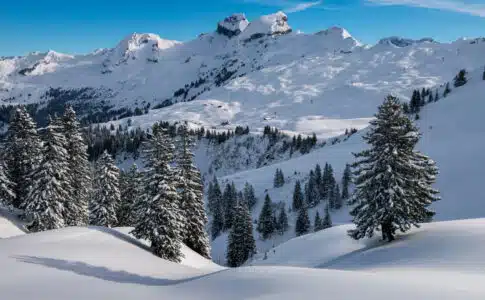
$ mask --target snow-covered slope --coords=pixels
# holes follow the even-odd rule
[[[423,224],[421,228],[413,230],[409,233],[398,237],[395,243],[386,243],[381,241],[379,236],[371,240],[355,241],[347,236],[347,230],[352,229],[351,225],[338,226],[330,229],[296,238],[282,244],[269,252],[265,260],[260,259],[253,261],[251,265],[278,265],[345,270],[373,272],[422,271],[447,272],[456,272],[462,274],[477,274],[484,275],[485,259],[481,250],[481,244],[485,242],[482,232],[484,224],[484,219],[468,219],[470,220],[452,221]]]
[[[449,220],[485,217],[485,207],[482,200],[485,196],[485,191],[482,186],[482,167],[485,160],[485,145],[481,137],[485,132],[485,124],[482,120],[485,108],[481,95],[485,95],[485,83],[482,79],[482,69],[468,74],[470,79],[467,85],[453,89],[450,95],[426,106],[422,110],[417,124],[422,134],[422,138],[418,146],[419,150],[428,155],[437,162],[440,172],[435,186],[440,192],[442,200],[433,204],[436,213],[435,220]],[[310,170],[318,163],[322,166],[327,162],[333,166],[336,178],[339,182],[346,163],[351,163],[355,159],[351,155],[368,147],[361,138],[367,130],[362,130],[345,141],[334,145],[328,145],[309,154],[261,168],[237,173],[220,179],[222,183],[234,181],[240,190],[246,182],[252,183],[260,200],[253,211],[253,219],[257,218],[260,212],[265,194],[269,193],[273,202],[284,202],[287,208],[291,206],[293,189],[296,180],[306,181]],[[277,236],[272,240],[264,241],[258,240],[257,245],[261,254],[294,236],[294,214],[289,215],[290,230],[285,236]],[[222,236],[214,242],[213,257],[224,258],[226,236]],[[287,178],[287,183],[281,188],[273,188],[273,177],[277,168],[282,169]],[[351,219],[346,208],[331,215],[335,224],[349,223]],[[317,209],[322,216],[324,203],[309,212],[312,222]]]
[[[249,126],[254,133],[268,124],[284,130],[309,134],[315,132],[322,137],[334,136],[353,126],[362,127],[372,115],[383,97],[391,92],[407,100],[413,89],[440,85],[449,80],[461,69],[477,69],[485,65],[485,43],[484,39],[468,40],[462,39],[452,43],[440,43],[427,39],[416,41],[395,37],[384,39],[375,46],[364,46],[345,29],[334,27],[310,35],[291,30],[291,20],[281,12],[249,22],[243,14],[236,14],[218,22],[215,31],[201,35],[194,40],[182,43],[164,40],[155,34],[131,34],[112,49],[102,49],[86,55],[69,56],[50,51],[46,53],[32,53],[26,56],[0,59],[0,100],[2,104],[44,102],[49,100],[78,102],[78,109],[88,113],[90,105],[107,109],[129,108],[133,110],[137,107],[143,110],[183,102],[178,105],[149,111],[147,115],[138,117],[140,123],[162,119],[170,121],[188,120],[196,124],[225,129],[237,125]],[[69,94],[49,91],[51,88],[65,90],[93,89],[89,96],[77,97]]]
[[[269,255],[267,262],[280,265],[299,257],[316,257],[318,249],[322,257],[318,264],[332,260],[331,269],[320,269],[279,266],[256,266],[237,269],[224,269],[212,270],[168,262],[152,255],[140,247],[136,241],[118,231],[96,228],[69,228],[14,237],[0,240],[0,282],[0,288],[5,299],[47,299],[51,300],[78,299],[171,299],[175,300],[206,299],[216,300],[223,299],[287,300],[312,298],[319,295],[336,299],[390,299],[404,300],[413,299],[483,299],[485,295],[483,265],[485,261],[481,236],[485,225],[484,220],[473,220],[429,225],[404,237],[392,244],[359,251],[359,247],[340,247],[339,243],[349,244],[343,228],[302,237],[282,245],[274,255]],[[341,248],[338,255],[327,255],[333,247]],[[431,268],[443,259],[449,259],[448,263],[439,264],[442,268]],[[277,258],[280,253],[292,253],[281,259]],[[313,265],[305,262],[300,265]]]

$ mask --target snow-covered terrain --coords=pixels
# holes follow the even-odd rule
[[[132,34],[125,38],[115,48],[98,50],[90,54],[73,56],[50,51],[46,53],[35,52],[22,57],[4,58],[0,59],[0,101],[4,104],[29,103],[60,100],[58,93],[48,93],[49,89],[76,90],[89,87],[94,92],[87,97],[70,99],[87,105],[117,108],[143,109],[183,102],[177,105],[149,111],[147,115],[135,117],[135,124],[149,124],[156,120],[176,121],[185,120],[208,127],[231,128],[237,125],[248,125],[253,132],[261,131],[266,124],[288,131],[310,134],[315,131],[321,138],[341,134],[349,127],[363,128],[385,95],[391,92],[407,100],[414,88],[439,86],[450,80],[462,67],[470,70],[482,68],[485,63],[485,39],[463,39],[450,43],[438,43],[429,38],[416,41],[397,37],[386,38],[373,46],[363,45],[344,28],[333,27],[310,35],[291,30],[289,18],[281,12],[249,22],[242,14],[233,15],[218,23],[216,30],[184,43],[164,40],[154,34]]]
[[[295,239],[277,248],[275,254],[269,254],[266,261],[256,261],[253,266],[236,269],[221,268],[192,253],[190,260],[178,265],[156,257],[143,249],[143,244],[123,233],[124,229],[116,230],[97,228],[70,228],[7,238],[0,241],[0,283],[3,298],[20,300],[33,299],[61,300],[66,299],[216,299],[304,299],[320,295],[337,299],[389,299],[389,294],[395,299],[482,299],[485,295],[483,268],[485,261],[482,248],[485,220],[475,220],[429,224],[420,229],[399,238],[394,244],[382,245],[374,241],[363,243],[353,242],[345,235],[346,225]]]
[[[419,150],[428,155],[436,162],[440,170],[435,187],[440,191],[441,200],[432,205],[437,213],[434,220],[450,220],[485,217],[485,207],[482,202],[485,197],[485,192],[482,186],[482,166],[485,159],[485,145],[481,137],[485,131],[485,125],[481,118],[485,111],[485,105],[482,100],[485,90],[485,83],[482,79],[482,69],[469,74],[470,80],[467,85],[454,89],[450,95],[424,107],[420,113],[421,117],[417,124],[422,134],[422,138],[418,146]],[[234,182],[240,190],[246,182],[252,183],[260,200],[253,210],[253,219],[257,219],[262,207],[264,195],[268,192],[273,202],[284,202],[287,208],[291,206],[293,191],[296,180],[306,181],[310,170],[318,163],[322,166],[327,162],[334,166],[336,179],[340,181],[345,164],[353,162],[353,154],[368,147],[361,138],[367,130],[362,130],[345,141],[334,145],[328,145],[309,154],[261,168],[240,172],[221,178],[221,182]],[[257,240],[258,250],[262,253],[294,236],[295,214],[290,214],[289,219],[290,229],[286,234],[267,241]],[[224,258],[227,236],[222,236],[213,243],[213,258]],[[282,169],[288,182],[281,188],[273,188],[273,177],[277,168]],[[349,223],[351,219],[345,208],[331,215],[335,224]],[[312,222],[317,209],[323,215],[324,203],[311,211],[310,216]]]

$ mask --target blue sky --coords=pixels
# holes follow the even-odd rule
[[[282,10],[288,12],[290,25],[295,29],[310,33],[336,25],[347,28],[354,37],[366,43],[374,43],[380,38],[392,35],[396,35],[413,38],[432,37],[442,41],[450,41],[462,36],[476,37],[485,35],[485,0],[303,0],[194,0],[122,1],[107,0],[59,1],[18,0],[2,3],[0,10],[0,55],[22,55],[32,51],[45,51],[49,49],[69,53],[86,53],[98,48],[112,47],[125,36],[133,32],[150,32],[159,34],[163,38],[181,40],[190,40],[202,32],[208,32],[215,29],[217,21],[235,12],[244,12],[250,20],[262,15]]]

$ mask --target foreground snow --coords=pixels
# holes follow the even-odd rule
[[[254,262],[254,266],[237,269],[224,269],[213,264],[184,249],[187,258],[183,264],[176,264],[155,257],[143,248],[143,244],[124,233],[126,229],[113,230],[104,228],[71,228],[8,238],[0,241],[0,288],[4,299],[48,299],[52,300],[81,299],[105,300],[110,299],[266,299],[305,299],[319,295],[336,299],[437,299],[483,299],[485,295],[484,278],[485,256],[481,250],[485,241],[481,236],[485,228],[485,219],[428,224],[388,245],[380,245],[379,241],[361,242],[351,241],[345,234],[348,225],[294,239],[276,248],[276,253],[270,253],[267,260]]]

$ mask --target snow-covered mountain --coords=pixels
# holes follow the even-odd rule
[[[304,34],[291,29],[289,17],[281,12],[250,21],[242,14],[232,15],[217,23],[215,30],[183,43],[165,40],[154,34],[132,34],[121,41],[115,48],[98,50],[87,55],[66,55],[50,51],[46,53],[35,52],[23,57],[4,58],[0,59],[0,104],[42,103],[46,106],[49,101],[73,101],[86,115],[93,106],[105,111],[125,108],[133,111],[137,108],[149,118],[162,118],[167,121],[188,120],[195,124],[219,128],[248,125],[253,132],[259,131],[267,124],[292,132],[308,133],[315,132],[323,138],[341,134],[348,127],[363,128],[385,95],[391,92],[406,100],[415,88],[440,86],[451,79],[461,69],[479,69],[485,65],[485,39],[463,39],[450,43],[440,43],[427,38],[417,41],[396,37],[387,38],[372,46],[362,44],[345,29],[335,27],[312,34]],[[61,91],[90,91],[89,95],[67,94]],[[110,117],[123,114],[114,112]]]

